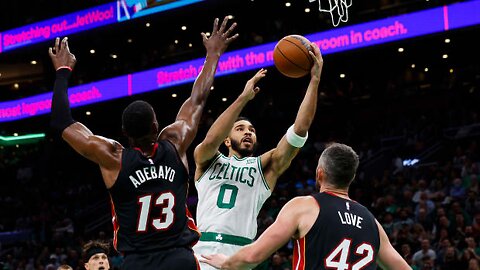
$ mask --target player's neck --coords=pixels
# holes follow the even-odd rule
[[[147,157],[148,157],[152,156],[155,150],[155,140],[132,140],[131,143],[132,147],[139,149],[142,153],[144,155]]]
[[[320,193],[325,192],[332,193],[338,196],[347,199],[351,200],[350,199],[348,195],[348,190],[335,188],[331,186],[323,184],[320,188]]]
[[[230,157],[234,156],[238,158],[239,159],[243,159],[243,158],[252,156],[253,155],[244,156],[237,152],[233,150],[230,150],[229,153],[228,157]]]

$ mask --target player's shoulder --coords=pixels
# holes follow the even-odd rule
[[[288,207],[292,209],[296,209],[296,211],[302,212],[306,211],[306,212],[314,210],[314,211],[319,209],[319,205],[314,197],[309,195],[310,196],[301,196],[295,197],[288,202],[284,207]]]
[[[92,138],[92,140],[94,143],[107,145],[111,147],[113,151],[122,151],[124,148],[122,144],[115,140],[98,135],[93,135]]]

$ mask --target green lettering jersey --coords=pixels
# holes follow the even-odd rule
[[[262,206],[271,193],[263,174],[261,164],[260,157],[247,157],[239,159],[235,156],[229,157],[219,154],[212,162],[208,168],[196,183],[196,188],[198,192],[197,221],[197,226],[201,232],[213,232],[229,234],[254,239],[257,232],[257,216]]]

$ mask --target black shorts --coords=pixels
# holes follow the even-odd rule
[[[169,249],[142,253],[130,253],[125,255],[123,264],[121,269],[124,270],[163,270],[161,269],[170,270],[199,270],[198,262],[191,249],[183,247]]]

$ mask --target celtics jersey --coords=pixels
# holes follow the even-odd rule
[[[257,231],[257,216],[262,206],[271,193],[262,171],[260,157],[247,157],[239,159],[235,156],[229,157],[219,154],[211,163],[207,170],[204,173],[196,182],[196,187],[198,192],[197,221],[197,225],[200,232],[207,232],[227,234],[251,239],[255,238]]]

